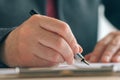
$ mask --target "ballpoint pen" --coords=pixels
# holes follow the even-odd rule
[[[81,53],[78,53],[74,55],[75,60],[79,62],[82,62],[88,65],[89,65],[89,64],[82,55]],[[39,12],[37,12],[37,11],[33,9],[32,11],[31,9],[30,13],[29,11],[30,15],[39,14]]]

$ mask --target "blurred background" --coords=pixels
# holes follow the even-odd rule
[[[98,28],[99,26],[98,31],[98,41],[105,37],[106,35],[113,31],[114,31],[118,30],[108,21],[104,15],[104,11],[105,7],[102,5],[100,5],[99,8],[99,24]]]

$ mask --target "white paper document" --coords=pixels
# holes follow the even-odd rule
[[[90,65],[87,65],[83,63],[77,63],[77,62],[73,65],[68,65],[64,63],[65,64],[61,64],[57,67],[53,68],[54,69],[99,69],[106,68],[110,68],[114,71],[112,72],[116,72],[120,71],[120,63],[90,63]]]
[[[46,68],[6,68],[8,69],[4,68],[0,68],[0,75],[3,74],[13,74],[28,73],[37,73],[35,72],[39,73],[40,71],[40,73],[45,72],[47,73],[48,72],[60,71],[65,70],[70,70],[83,71],[87,71],[91,70],[92,71],[96,70],[97,72],[97,70],[101,71],[104,70],[108,71],[109,70],[113,72],[120,72],[120,63],[90,63],[90,65],[87,65],[83,63],[76,63],[73,65],[68,65],[64,63],[65,64],[61,64],[57,66]]]

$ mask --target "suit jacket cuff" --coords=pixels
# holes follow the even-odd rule
[[[3,53],[2,52],[3,48],[2,48],[5,40],[7,36],[8,36],[11,31],[15,29],[15,27],[11,28],[0,28],[0,68],[8,68],[8,66],[3,63],[1,59]]]

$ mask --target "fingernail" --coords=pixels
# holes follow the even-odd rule
[[[97,56],[91,56],[90,60],[88,61],[93,62],[95,62],[97,58],[95,57]]]
[[[76,53],[82,53],[83,51],[82,47],[81,46],[77,44],[76,46],[75,44],[75,50],[74,48],[75,52]]]
[[[83,52],[83,48],[79,45],[78,44],[79,48],[79,52],[83,53],[81,52]]]

